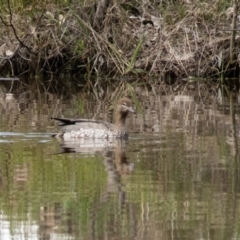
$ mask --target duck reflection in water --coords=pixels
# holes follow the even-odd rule
[[[128,144],[128,140],[126,139],[116,139],[112,141],[102,141],[98,139],[91,140],[87,139],[81,139],[83,140],[77,142],[67,141],[60,141],[60,146],[61,150],[60,150],[59,154],[70,153],[78,153],[90,155],[101,154],[105,160],[105,164],[106,166],[110,164],[110,161],[115,163],[115,171],[119,171],[119,174],[123,175],[131,173],[134,167],[134,164],[128,162],[126,154],[126,148]],[[107,165],[106,163],[107,160]],[[113,168],[112,166],[111,169]]]
[[[85,155],[92,155],[101,154],[104,161],[103,161],[107,175],[107,182],[105,186],[101,191],[100,195],[97,200],[96,198],[89,209],[91,221],[95,222],[99,215],[99,211],[102,209],[103,203],[108,204],[113,195],[117,195],[117,201],[119,212],[124,211],[124,209],[129,208],[129,204],[127,200],[127,195],[122,178],[131,174],[134,168],[134,164],[128,162],[126,151],[127,149],[128,141],[123,139],[117,139],[111,142],[108,141],[101,145],[99,141],[94,141],[90,142],[85,140],[80,143],[69,141],[62,141],[60,145],[62,154],[66,153],[70,154],[73,153],[77,153]],[[58,228],[56,220],[60,213],[64,212],[65,207],[57,202],[51,205],[43,205],[41,208],[41,220],[40,225],[42,230],[47,237]],[[66,226],[72,231],[72,223],[68,221],[69,225]],[[97,177],[95,181],[98,181]]]
[[[104,145],[103,142],[96,141],[91,141],[89,146],[89,141],[82,141],[82,143],[78,143],[69,141],[63,141],[61,145],[61,153],[78,153],[90,155],[101,154],[104,160],[105,169],[107,173],[107,185],[104,192],[102,192],[100,202],[107,202],[110,194],[114,193],[118,193],[119,198],[120,208],[126,203],[126,193],[122,187],[122,177],[126,176],[132,173],[134,169],[134,164],[129,162],[126,153],[126,148],[129,140],[123,139],[116,139],[111,142],[107,141]]]

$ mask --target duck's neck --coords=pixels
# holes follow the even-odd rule
[[[128,113],[127,112],[125,113],[116,112],[115,115],[115,123],[114,121],[115,126],[120,126],[118,127],[125,126],[125,124],[126,118]]]

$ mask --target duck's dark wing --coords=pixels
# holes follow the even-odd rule
[[[56,118],[52,117],[51,119],[59,121],[61,123],[58,125],[62,126],[65,131],[71,130],[70,131],[74,130],[78,130],[79,128],[83,128],[102,129],[111,129],[113,128],[113,124],[104,121],[91,119],[76,119],[60,118]]]
[[[66,125],[70,125],[78,123],[87,122],[104,122],[102,121],[91,119],[82,119],[84,118],[78,119],[63,118],[59,118],[51,117],[50,119],[59,121],[61,123],[58,125],[62,126]]]

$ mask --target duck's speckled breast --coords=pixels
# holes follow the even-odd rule
[[[63,133],[63,138],[64,140],[81,139],[110,139],[115,138],[117,137],[113,130],[105,129],[100,129],[82,128],[77,129],[79,130],[74,130],[67,132]]]
[[[64,140],[68,141],[76,139],[110,139],[123,138],[127,138],[128,136],[128,135],[127,131],[115,131],[107,129],[98,129],[80,128],[80,129],[67,132],[61,134],[61,136]]]

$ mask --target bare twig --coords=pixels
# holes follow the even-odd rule
[[[8,6],[10,17],[9,22],[11,23],[7,24],[3,19],[1,15],[0,18],[3,24],[8,27],[11,27],[13,31],[15,37],[20,44],[21,46],[25,47],[28,51],[28,52],[32,54],[37,55],[37,53],[33,52],[30,48],[30,47],[25,44],[24,43],[19,37],[18,38],[17,32],[13,23],[12,18],[12,12],[10,2],[10,0],[7,1],[8,5]]]
[[[232,29],[236,29],[236,25],[238,14],[239,2],[238,0],[234,0],[233,13],[232,25]],[[236,31],[232,31],[231,35],[230,46],[230,61],[233,61],[234,60],[235,48],[235,41]]]

